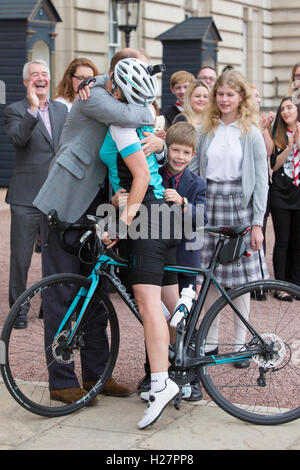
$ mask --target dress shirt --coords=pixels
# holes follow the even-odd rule
[[[27,110],[30,114],[36,118],[38,117],[38,114],[40,116],[51,138],[52,138],[52,131],[50,118],[49,109],[49,100],[47,100],[45,106],[45,107],[43,110],[39,105],[37,112],[32,112],[29,107]]]
[[[243,153],[240,139],[241,135],[241,131],[236,121],[226,126],[221,120],[215,132],[215,136],[210,145],[207,151],[207,170],[206,175],[207,179],[215,181],[230,181],[240,179],[242,174],[242,169]]]
[[[179,183],[184,170],[178,174],[174,175],[173,175],[169,172],[167,168],[165,168],[163,173],[162,175],[163,179],[164,187],[175,189],[177,189]]]

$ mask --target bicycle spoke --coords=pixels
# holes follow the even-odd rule
[[[258,301],[252,297],[250,301],[250,308],[244,311],[249,323],[265,342],[269,349],[264,349],[261,344],[261,353],[254,355],[249,361],[248,367],[239,369],[235,367],[235,363],[206,366],[201,376],[205,387],[214,400],[227,411],[241,419],[260,424],[270,424],[288,421],[300,417],[300,303],[295,300],[289,303],[274,298],[274,292],[279,289],[276,281],[269,281],[268,289],[264,288],[267,301]],[[197,345],[199,350],[209,344],[218,346],[218,355],[227,354],[236,351],[248,351],[253,337],[244,327],[241,321],[237,326],[236,315],[231,307],[225,301],[203,321]],[[246,286],[234,295],[234,303],[240,301],[242,305],[247,306],[246,294],[250,296],[250,292],[256,291]],[[287,294],[296,295],[291,286],[286,288]],[[256,341],[253,345],[257,351],[258,346]],[[285,290],[285,286],[280,285],[280,290]],[[213,334],[217,334],[217,338],[213,338]],[[244,336],[243,341],[237,339]],[[218,323],[218,328],[213,327]]]
[[[71,318],[64,326],[62,331],[57,335],[59,327],[70,307],[73,298],[82,287],[86,289],[90,281],[84,277],[64,274],[49,277],[37,283],[38,289],[34,286],[26,291],[23,302],[13,308],[3,330],[1,339],[6,346],[6,361],[1,367],[5,383],[14,398],[19,397],[21,404],[32,412],[47,416],[59,416],[70,413],[76,409],[86,404],[86,400],[76,398],[76,402],[66,403],[51,398],[51,390],[70,389],[78,389],[88,382],[92,388],[99,382],[99,391],[110,375],[116,359],[119,337],[117,319],[112,304],[107,305],[100,291],[91,300],[70,346],[66,341],[70,334],[83,303],[75,308]],[[25,304],[28,309],[27,318],[28,326],[24,329],[17,329],[13,328],[14,321],[20,310]],[[52,299],[65,299],[57,317],[52,317],[53,313],[47,310],[47,304],[44,294]],[[47,322],[49,334],[45,346],[44,323]],[[44,319],[38,318],[42,300],[43,301]],[[90,360],[94,370],[90,373]],[[82,396],[87,392],[82,391]],[[55,385],[61,383],[61,387]],[[53,303],[49,302],[50,308]]]

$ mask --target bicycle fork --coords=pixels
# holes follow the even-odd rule
[[[54,339],[62,332],[65,326],[69,321],[79,302],[84,297],[84,301],[77,319],[75,324],[71,332],[66,343],[67,347],[71,345],[80,325],[81,321],[90,301],[93,296],[96,289],[98,285],[99,280],[99,276],[93,271],[89,278],[91,280],[91,284],[89,288],[81,287],[73,300],[71,305],[65,315],[56,333]]]

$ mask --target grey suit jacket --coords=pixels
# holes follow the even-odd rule
[[[52,139],[50,136],[41,118],[35,118],[26,111],[30,106],[26,98],[25,99],[7,106],[4,111],[4,122],[6,131],[14,145],[15,149],[15,160],[13,174],[11,179],[6,197],[6,203],[27,206],[31,206],[34,199],[47,177],[50,163],[57,150],[61,133],[68,113],[65,105],[49,100],[49,111],[52,130]]]
[[[242,204],[244,209],[246,209],[251,199],[253,200],[253,216],[252,225],[258,225],[263,226],[263,222],[266,209],[268,193],[268,177],[267,154],[265,144],[261,132],[253,124],[246,135],[242,135],[240,139],[243,151],[242,176],[242,181],[243,197]],[[189,170],[201,176],[206,182],[207,155],[207,151],[216,134],[202,134],[201,126],[197,129],[198,137],[198,142],[196,154],[189,166]]]
[[[108,75],[98,77],[95,84],[91,89],[91,97],[86,101],[80,101],[76,99],[69,113],[61,138],[60,146],[46,181],[33,204],[40,209],[43,213],[48,214],[50,210],[55,209],[60,220],[72,223],[76,222],[86,211],[97,195],[105,179],[106,173],[106,166],[100,161],[99,153],[108,125],[112,124],[134,128],[144,125],[153,125],[153,117],[149,109],[134,105],[126,104],[116,100],[107,93],[104,86],[108,79]]]

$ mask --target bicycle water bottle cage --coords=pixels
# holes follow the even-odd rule
[[[186,305],[182,304],[180,304],[175,311],[173,315],[178,311],[182,313],[186,319],[187,315],[188,317],[188,313],[189,313],[187,308]]]

